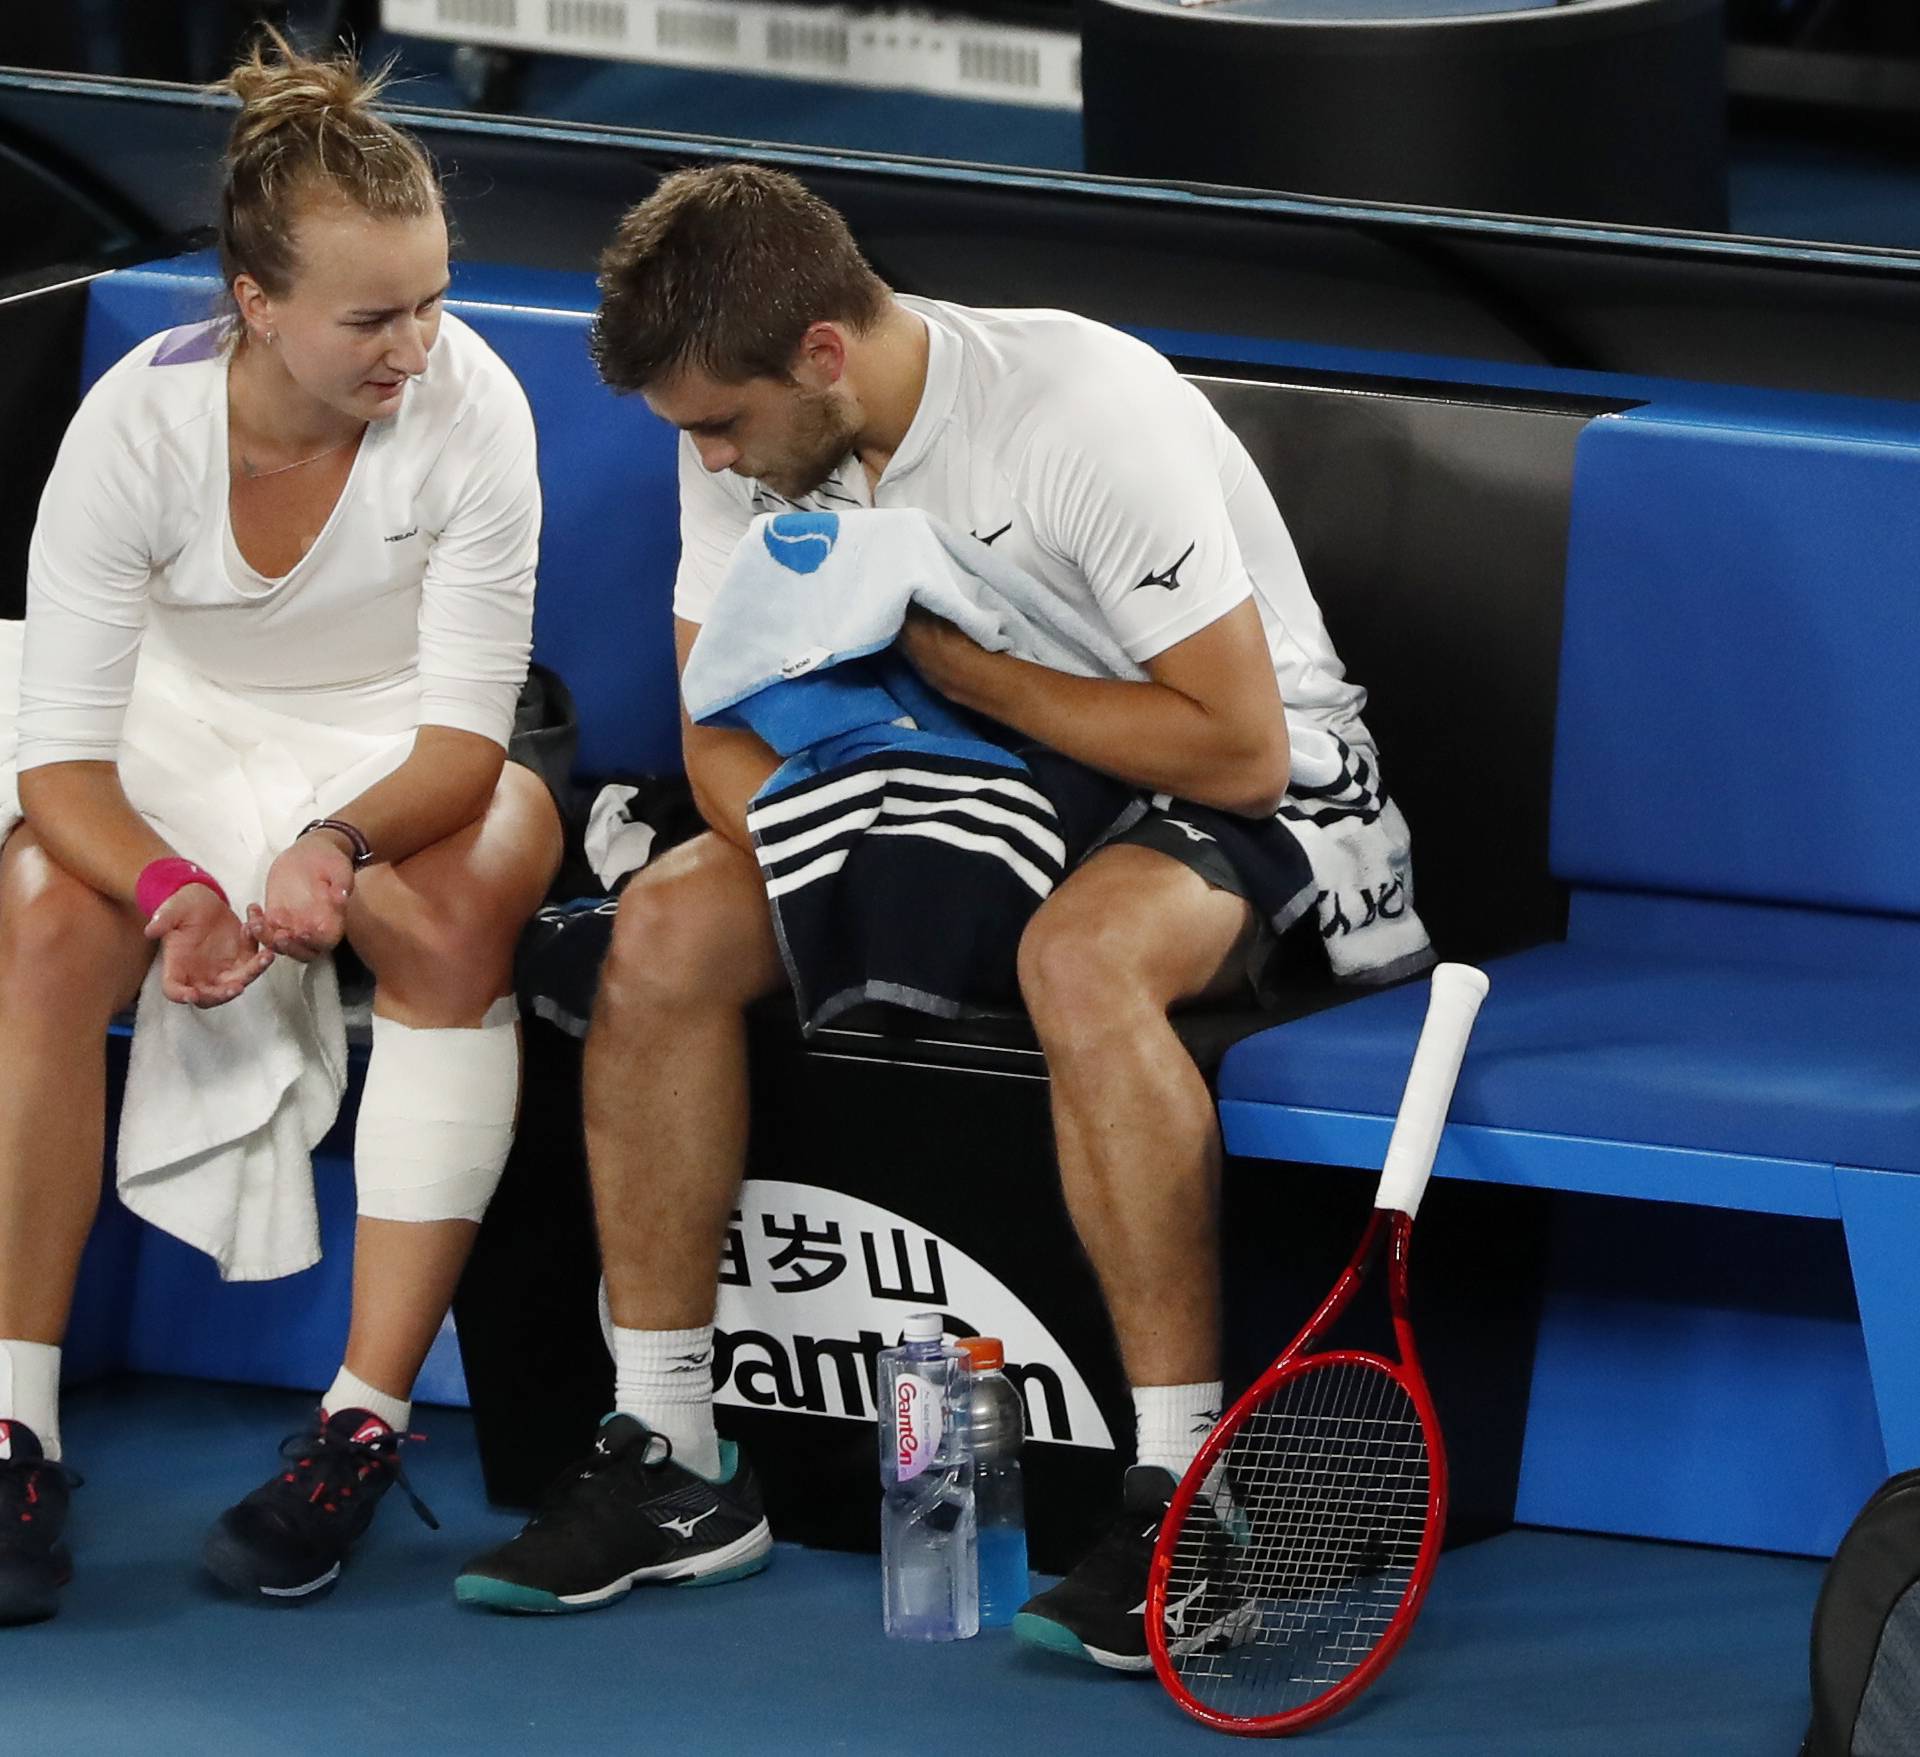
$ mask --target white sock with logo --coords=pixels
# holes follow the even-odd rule
[[[20,1340],[0,1339],[0,1419],[17,1420],[33,1431],[48,1459],[57,1460],[62,1457],[59,1427],[58,1400],[62,1353],[60,1346]]]
[[[1177,1480],[1182,1477],[1222,1413],[1223,1381],[1167,1386],[1135,1386],[1132,1391],[1136,1415],[1136,1454],[1139,1464],[1165,1467]]]
[[[676,1462],[708,1479],[717,1479],[721,1469],[718,1438],[713,1414],[713,1325],[674,1330],[641,1330],[612,1326],[616,1412],[636,1418],[671,1441]]]
[[[322,1409],[329,1415],[352,1409],[363,1409],[385,1421],[397,1433],[406,1434],[412,1413],[410,1400],[393,1397],[356,1376],[343,1364],[321,1402]]]

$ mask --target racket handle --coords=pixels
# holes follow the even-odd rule
[[[1388,1148],[1374,1207],[1414,1215],[1428,1181],[1473,1024],[1490,985],[1487,976],[1474,966],[1444,962],[1433,970],[1428,1008]]]

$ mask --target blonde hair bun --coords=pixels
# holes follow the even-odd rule
[[[391,62],[369,74],[349,54],[307,55],[270,27],[263,27],[247,53],[218,88],[241,101],[224,156],[220,242],[225,283],[244,271],[275,296],[284,292],[298,268],[293,229],[301,204],[317,195],[331,195],[377,217],[413,217],[439,210],[443,200],[438,174],[420,142],[375,113],[374,105],[389,83]]]

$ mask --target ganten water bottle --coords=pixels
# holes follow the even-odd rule
[[[1007,1627],[1030,1595],[1021,1458],[1025,1429],[1024,1405],[1018,1390],[1003,1372],[1004,1346],[997,1338],[968,1336],[958,1343],[971,1361],[971,1431],[979,1564],[979,1619],[982,1627]]]
[[[900,1345],[878,1353],[879,1444],[882,1491],[882,1567],[886,1634],[905,1639],[950,1640],[972,1637],[978,1630],[978,1565],[970,1423],[970,1374],[965,1354],[942,1343],[940,1315],[920,1312],[907,1319]]]

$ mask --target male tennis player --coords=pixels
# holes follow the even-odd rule
[[[902,641],[923,678],[952,700],[1142,790],[1257,819],[1271,816],[1302,772],[1337,793],[1361,791],[1404,883],[1405,825],[1378,789],[1373,744],[1273,499],[1242,446],[1203,397],[1150,348],[1110,328],[1060,311],[985,311],[892,293],[865,262],[840,215],[790,177],[746,164],[677,173],[625,217],[605,255],[594,349],[603,376],[681,429],[682,550],[674,603],[682,667],[734,547],[759,511],[916,508],[976,537],[1062,599],[1105,623],[1136,666],[1132,677],[1075,678],[976,645],[948,624],[914,612]],[[715,1432],[710,1371],[717,1265],[742,1174],[748,1115],[744,1009],[784,978],[744,812],[779,760],[753,733],[686,724],[685,765],[710,831],[645,869],[624,893],[587,1043],[587,1143],[614,1330],[618,1400],[591,1456],[563,1476],[527,1530],[462,1574],[460,1597],[505,1609],[552,1610],[609,1601],[642,1580],[726,1577],[763,1566],[770,1539],[749,1467]],[[1015,1626],[1027,1639],[1122,1670],[1150,1670],[1140,1612],[1154,1533],[1176,1483],[1221,1409],[1216,1213],[1222,1151],[1207,1085],[1168,1023],[1172,1007],[1241,990],[1273,942],[1231,860],[1173,808],[1158,808],[1086,859],[1039,909],[1020,946],[1019,985],[1047,1059],[1063,1190],[1108,1304],[1137,1409],[1137,1455],[1114,1531],[1058,1586],[1030,1602]],[[1393,944],[1407,969],[1431,958],[1403,896]]]

